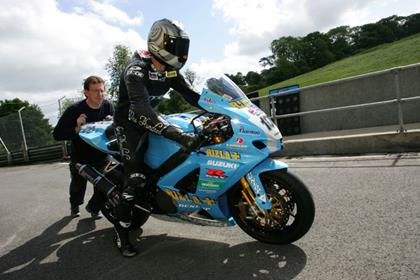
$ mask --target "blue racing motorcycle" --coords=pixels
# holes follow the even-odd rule
[[[185,150],[175,142],[152,133],[146,134],[138,152],[144,160],[142,168],[147,178],[147,196],[139,195],[138,200],[134,202],[132,228],[141,227],[150,216],[167,220],[188,222],[201,225],[224,226],[237,225],[249,235],[262,242],[280,244],[290,243],[299,239],[310,229],[314,219],[315,209],[312,197],[306,186],[294,175],[289,172],[287,164],[271,157],[273,153],[282,149],[282,136],[279,130],[267,115],[250,101],[242,91],[224,74],[207,79],[204,83],[199,103],[205,112],[201,114],[180,113],[166,116],[167,122],[185,131],[198,134],[202,143],[195,150]],[[121,192],[122,180],[122,164],[119,160],[120,156],[111,121],[84,124],[80,132],[81,138],[94,147],[113,156],[114,160],[103,170],[99,171],[85,165],[78,165],[79,173],[90,181],[96,187],[106,187],[106,192]],[[115,205],[110,199],[105,199],[101,211],[111,222],[115,222]],[[142,197],[148,197],[151,211],[142,208]]]

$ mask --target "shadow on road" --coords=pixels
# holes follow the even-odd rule
[[[122,279],[126,280],[135,279],[292,279],[299,274],[306,264],[306,255],[300,248],[294,245],[279,246],[263,244],[259,242],[248,242],[233,246],[220,242],[174,237],[163,235],[142,236],[136,239],[136,245],[142,250],[137,257],[129,259],[122,258],[112,243],[112,228],[95,231],[95,222],[89,219],[80,220],[77,229],[72,232],[59,233],[70,222],[71,218],[64,218],[51,226],[38,236],[0,258],[0,279],[12,279]]]

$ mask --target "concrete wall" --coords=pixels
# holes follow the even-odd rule
[[[395,99],[397,95],[397,90],[396,76],[398,76],[401,97],[405,97],[420,96],[420,64],[412,65],[374,73],[331,82],[306,88],[302,88],[300,95],[300,112],[374,102]],[[388,104],[375,107],[348,110],[313,114],[301,116],[301,129],[302,133],[306,133],[371,127],[398,124],[398,109],[396,104]],[[420,122],[420,100],[403,103],[403,117],[404,123],[409,123]],[[269,113],[269,107],[268,100],[260,100],[261,107],[265,112]]]

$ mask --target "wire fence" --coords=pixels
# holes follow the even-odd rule
[[[4,152],[7,150],[11,152],[23,150],[24,146],[23,134],[22,134],[19,116],[18,112],[0,118],[0,136],[2,140],[3,144],[0,148],[0,152]],[[29,132],[29,127],[28,130]]]

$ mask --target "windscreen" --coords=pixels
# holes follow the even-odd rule
[[[204,86],[210,91],[219,95],[229,100],[232,100],[240,98],[247,97],[246,96],[241,89],[228,78],[228,77],[224,75],[220,75],[220,76],[207,79]]]

